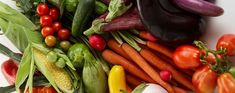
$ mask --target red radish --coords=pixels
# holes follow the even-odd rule
[[[37,7],[37,14],[41,16],[46,15],[50,14],[49,13],[49,7],[45,4],[39,4]]]
[[[172,73],[171,72],[166,70],[162,70],[161,72],[160,70],[160,76],[163,81],[170,81],[172,77]]]
[[[101,35],[95,34],[94,34],[90,36],[89,39],[89,43],[91,47],[99,51],[101,51],[105,49],[106,45],[106,43],[104,39]]]
[[[10,59],[8,60],[3,63],[2,62],[1,69],[1,70],[4,76],[10,85],[13,85],[15,83],[17,70],[18,70],[18,64],[12,60]]]
[[[47,15],[40,17],[40,23],[42,27],[47,26],[51,26],[53,22],[52,17]]]

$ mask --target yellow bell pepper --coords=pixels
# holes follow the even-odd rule
[[[126,83],[125,76],[125,72],[123,67],[118,65],[114,65],[116,66],[113,66],[109,74],[108,81],[109,89],[110,93],[120,93],[121,90],[126,90]]]

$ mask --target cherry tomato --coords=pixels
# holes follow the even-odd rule
[[[52,25],[52,26],[55,31],[60,31],[58,30],[62,29],[62,24],[59,22],[54,22]]]
[[[192,77],[192,83],[196,90],[196,93],[214,93],[214,90],[216,86],[217,76],[217,74],[213,71],[211,70],[209,66],[205,65],[207,66],[204,66],[196,70]]]
[[[41,16],[46,15],[50,14],[49,13],[49,7],[45,4],[42,3],[38,5],[37,8],[37,14]]]
[[[60,40],[68,40],[70,36],[70,31],[69,30],[64,28],[65,29],[60,29],[58,32],[58,36]]]
[[[56,45],[56,38],[53,36],[50,35],[45,38],[45,42],[47,46],[52,47]]]
[[[106,45],[106,43],[104,39],[101,35],[95,34],[94,34],[90,36],[89,39],[89,43],[91,47],[99,51],[101,51],[105,49]]]
[[[52,16],[45,15],[43,16],[41,16],[40,19],[40,23],[42,27],[47,26],[51,26],[53,22],[52,18],[50,17]]]
[[[200,50],[197,48],[190,45],[182,45],[184,46],[177,47],[177,48],[173,54],[173,60],[176,66],[182,69],[188,69],[197,67],[201,64],[200,61]]]
[[[33,93],[57,93],[55,89],[51,86],[50,87],[46,86],[34,86],[33,89]],[[26,93],[29,93],[27,89]],[[23,91],[23,90],[22,89],[22,91]]]
[[[217,78],[218,89],[218,93],[235,93],[235,80],[233,76],[229,73],[222,73],[224,74],[220,75],[218,79]]]
[[[45,26],[47,27],[43,27],[41,31],[42,36],[45,37],[51,35],[55,34],[54,33],[54,29],[51,27]]]
[[[13,85],[14,84],[16,79],[16,75],[18,68],[19,65],[15,62],[12,60],[10,59],[2,63],[1,68],[1,72],[2,70],[3,75],[10,85]]]
[[[233,34],[226,34],[221,37],[220,38],[217,42],[216,49],[219,50],[222,48],[225,48],[227,52],[228,57],[229,56],[231,56],[235,55],[235,35]]]
[[[58,9],[56,8],[51,8],[49,14],[52,18],[53,20],[57,20],[59,17],[60,13]]]

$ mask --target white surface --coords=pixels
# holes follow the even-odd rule
[[[224,15],[220,16],[221,17],[212,18],[211,25],[207,32],[206,32],[202,38],[203,41],[207,43],[210,48],[215,48],[216,41],[217,41],[220,36],[226,33],[231,33],[235,34],[235,11],[234,7],[235,9],[234,3],[235,5],[235,0],[219,0],[217,4],[225,9],[225,11]],[[18,52],[18,50],[14,47],[12,43],[9,42],[6,37],[2,36],[0,36],[0,43],[7,46],[13,50],[14,51]],[[4,78],[0,69],[0,86],[4,86],[8,85],[8,84]],[[1,1],[8,4],[13,7],[16,8],[14,5],[15,3],[11,0],[0,0]],[[4,61],[9,59],[1,54],[0,55],[0,64]],[[235,62],[235,57],[231,60],[234,62]]]

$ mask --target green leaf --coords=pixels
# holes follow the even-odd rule
[[[105,20],[108,22],[113,21],[111,20],[123,14],[130,8],[131,8],[132,4],[132,2],[130,5],[126,6],[123,0],[111,0],[108,8],[109,12],[108,15],[107,15]]]
[[[15,91],[15,85],[9,85],[11,86],[1,87],[0,88],[0,93],[10,93]]]
[[[8,22],[11,21],[12,23],[20,25],[27,28],[31,30],[35,30],[36,28],[36,26],[25,16],[19,12],[13,9],[7,5],[3,3],[0,1],[0,18],[2,18],[8,21]]]
[[[30,65],[32,60],[32,56],[31,58],[32,52],[31,52],[32,50],[30,44],[26,49],[24,54],[20,63],[19,68],[16,75],[16,83],[15,81],[16,91],[19,93],[20,93],[20,87],[24,82],[28,76],[30,72]]]
[[[57,48],[53,49],[54,53],[55,51],[58,56],[66,61],[66,65],[71,68],[71,69],[76,70],[72,63],[68,57],[64,52],[59,49],[55,49]]]
[[[0,43],[0,53],[1,53],[5,55],[18,62],[20,62],[22,57],[22,55],[17,53],[15,53],[8,48],[3,45]]]

